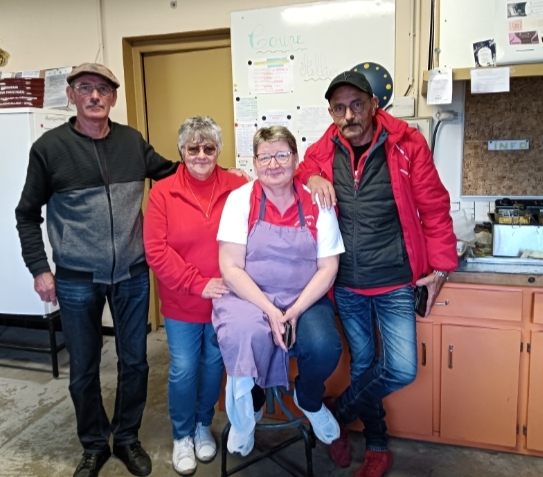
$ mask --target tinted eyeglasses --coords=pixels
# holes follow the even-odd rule
[[[257,154],[255,157],[260,164],[264,166],[269,165],[274,157],[279,164],[283,164],[287,163],[292,153],[291,151],[280,151],[273,155],[267,153]]]
[[[191,156],[197,156],[200,152],[200,150],[203,150],[204,154],[208,156],[211,156],[217,153],[217,146],[211,144],[207,144],[202,146],[198,145],[194,145],[186,146],[186,152]]]
[[[344,117],[348,108],[355,114],[361,113],[364,110],[365,104],[370,98],[369,98],[364,101],[358,100],[354,101],[349,105],[347,106],[343,104],[337,104],[332,107],[332,111],[335,117]]]
[[[87,96],[92,95],[93,91],[96,90],[100,96],[105,97],[109,97],[113,94],[114,90],[111,86],[103,84],[104,85],[81,84],[72,87],[79,92],[82,96]]]

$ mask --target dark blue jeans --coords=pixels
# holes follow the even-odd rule
[[[298,402],[303,409],[310,412],[315,412],[321,409],[325,388],[324,382],[333,373],[340,359],[342,348],[341,338],[335,324],[335,315],[332,303],[327,297],[323,297],[304,312],[298,319],[296,333],[296,341],[289,355],[297,358],[299,375],[295,380],[296,391]]]
[[[336,401],[336,416],[341,424],[350,425],[358,416],[363,423],[367,450],[383,451],[388,449],[388,436],[382,399],[393,392],[409,384],[415,379],[417,370],[416,324],[413,291],[411,285],[400,289],[377,296],[364,296],[339,287],[335,287],[335,298],[343,328],[348,342],[351,356],[351,384]],[[376,326],[379,332],[380,343],[378,348],[376,341]]]
[[[103,451],[109,444],[109,437],[113,433],[115,443],[124,446],[137,441],[147,394],[148,370],[146,344],[149,298],[149,278],[147,272],[136,277],[111,285],[87,283],[56,279],[56,292],[60,308],[64,336],[70,359],[70,393],[75,407],[78,437],[86,452],[95,453]],[[103,406],[99,376],[102,342],[102,315],[106,297],[113,317],[116,349],[118,358],[117,366],[118,376],[114,415],[110,423]]]

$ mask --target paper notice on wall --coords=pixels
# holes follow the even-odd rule
[[[285,110],[272,110],[268,111],[263,111],[259,113],[259,127],[268,127],[272,126],[277,125],[283,126],[287,128],[292,132],[292,112]]]
[[[257,129],[257,123],[236,123],[235,126],[236,153],[236,157],[240,157],[244,156],[253,157],[253,138],[255,133]]]
[[[305,154],[309,147],[320,139],[321,135],[304,135],[297,141],[298,151],[299,158],[300,162],[304,160]]]
[[[439,69],[434,69],[429,72],[429,77],[427,95],[427,105],[451,104],[452,100],[452,88],[453,84],[452,79],[452,68],[437,68]]]
[[[326,106],[312,106],[306,107],[298,106],[297,128],[299,133],[306,132],[315,132],[313,131],[324,132],[329,126],[333,122]]]
[[[257,97],[236,97],[234,102],[235,110],[235,117],[236,121],[241,122],[256,122],[258,118]]]
[[[248,174],[253,178],[257,178],[254,170],[253,159],[252,157],[245,157],[239,158],[240,157],[236,158],[236,166],[237,168],[242,170]]]
[[[286,56],[284,57],[279,57],[260,59],[248,62],[248,76],[249,94],[253,95],[260,94],[268,94],[289,93],[293,92],[294,86],[294,68],[293,60]]]
[[[509,67],[503,67],[501,68],[474,69],[470,71],[471,77],[471,94],[483,93],[510,92],[510,71]]]
[[[66,79],[68,74],[72,71],[72,66],[63,68],[47,70],[45,73],[45,83],[44,104],[44,108],[65,108],[70,104],[66,93],[66,87],[67,83]]]

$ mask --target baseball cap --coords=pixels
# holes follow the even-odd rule
[[[349,85],[369,94],[371,98],[373,95],[373,90],[370,84],[366,78],[364,74],[358,72],[350,71],[345,71],[334,78],[330,84],[325,94],[325,98],[329,101],[334,91],[340,86]]]
[[[90,63],[86,62],[74,68],[70,74],[66,78],[69,84],[75,79],[80,76],[84,74],[93,74],[98,75],[104,78],[109,82],[117,89],[120,85],[118,79],[114,75],[108,68],[101,64],[95,63]]]

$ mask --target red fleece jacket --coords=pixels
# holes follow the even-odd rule
[[[413,283],[424,274],[434,270],[453,271],[457,268],[456,239],[453,230],[450,214],[450,197],[440,179],[431,154],[425,139],[416,129],[408,126],[406,122],[398,119],[383,110],[378,109],[374,118],[378,131],[382,127],[388,132],[385,147],[391,182],[411,267],[413,272]],[[333,163],[336,144],[332,141],[337,138],[350,152],[352,163],[355,159],[350,145],[333,123],[318,141],[308,148],[304,160],[295,174],[305,185],[310,176],[317,174],[333,183]],[[363,161],[359,162],[359,178],[363,172]]]
[[[212,300],[200,297],[210,278],[221,278],[218,261],[218,243],[216,239],[220,219],[227,197],[231,191],[246,183],[246,179],[216,167],[213,174],[217,180],[210,209],[210,216],[206,219],[205,215],[192,193],[187,182],[185,167],[182,163],[175,174],[156,183],[151,190],[144,220],[144,243],[147,261],[158,280],[158,291],[161,302],[161,312],[165,317],[191,323],[211,323]],[[198,186],[191,182],[193,189]],[[207,209],[207,201],[203,205]]]

